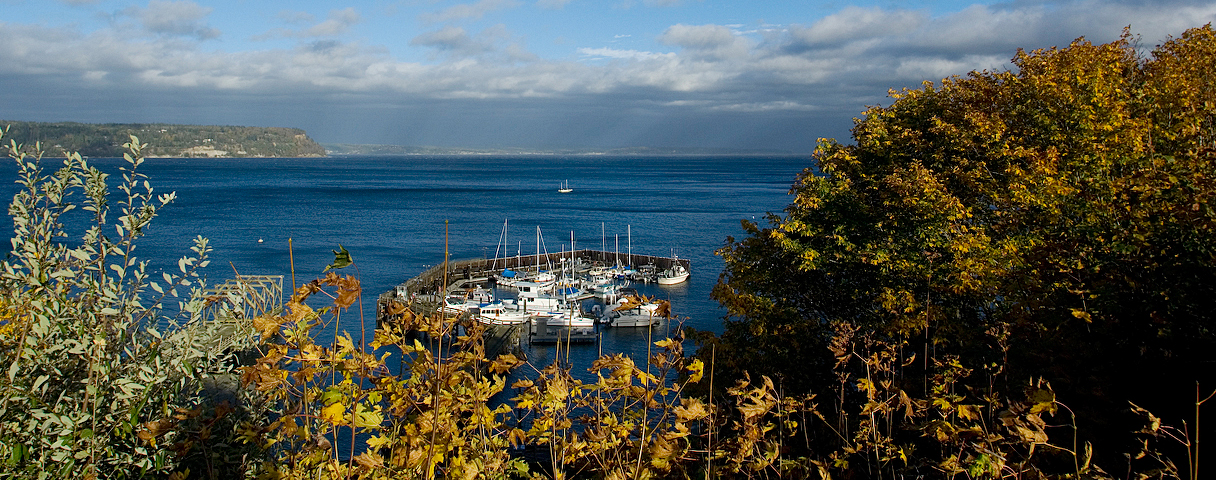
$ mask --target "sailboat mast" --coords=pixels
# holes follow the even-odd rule
[[[500,249],[505,255],[505,241],[507,230],[507,219],[504,219],[504,226],[501,234],[500,235],[500,239],[496,247],[496,251],[494,261],[491,268],[497,270],[497,261],[499,257]],[[504,258],[504,268],[506,262]]]

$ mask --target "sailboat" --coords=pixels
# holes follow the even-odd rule
[[[572,192],[572,190],[568,185],[568,180],[564,180],[561,186],[558,191],[560,193],[568,193]]]

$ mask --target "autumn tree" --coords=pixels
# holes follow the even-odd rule
[[[817,166],[800,174],[792,189],[793,202],[765,228],[745,221],[748,236],[719,250],[727,266],[713,294],[730,312],[727,327],[716,347],[720,369],[779,375],[790,388],[805,389],[830,381],[832,330],[845,322],[909,346],[908,371],[926,371],[949,354],[975,367],[990,366],[989,383],[1024,384],[1030,376],[1047,378],[1061,394],[1082,405],[1081,419],[1100,433],[1122,417],[1131,399],[1176,413],[1192,412],[1196,385],[1212,390],[1213,314],[1216,310],[1216,244],[1213,240],[1216,113],[1216,34],[1210,25],[1189,30],[1143,55],[1130,33],[1112,43],[1095,45],[1081,38],[1066,47],[1017,52],[1008,71],[980,71],[891,93],[892,105],[869,108],[853,127],[854,146],[823,139],[813,156]],[[926,374],[905,376],[904,382],[931,388]]]

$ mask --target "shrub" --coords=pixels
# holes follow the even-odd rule
[[[142,145],[133,135],[126,147],[116,223],[110,223],[111,208],[108,176],[75,154],[69,155],[53,174],[44,174],[40,144],[29,153],[10,140],[9,157],[17,163],[19,191],[8,208],[14,224],[13,246],[0,275],[0,353],[4,369],[0,379],[0,447],[0,473],[23,476],[55,477],[120,478],[173,470],[176,457],[166,448],[180,432],[174,428],[180,421],[197,415],[204,399],[199,395],[200,379],[223,368],[223,359],[201,344],[216,328],[197,314],[204,303],[191,293],[199,291],[198,270],[208,265],[208,241],[197,238],[191,254],[179,260],[180,271],[153,278],[146,265],[133,254],[136,244],[160,209],[174,200],[174,193],[156,195],[138,168],[143,162]],[[88,223],[83,233],[71,234],[65,224]]]

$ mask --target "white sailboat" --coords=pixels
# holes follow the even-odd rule
[[[568,180],[564,180],[561,186],[558,191],[560,193],[568,193],[572,192],[572,190],[568,185]]]

